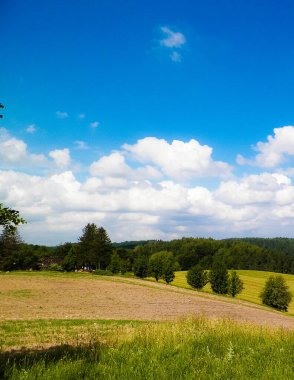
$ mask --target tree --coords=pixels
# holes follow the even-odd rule
[[[188,284],[194,288],[199,290],[203,288],[208,282],[208,278],[207,271],[203,270],[203,268],[199,265],[195,265],[197,266],[193,266],[187,273],[187,280]]]
[[[177,269],[178,265],[174,257],[172,252],[162,251],[161,251],[151,255],[149,262],[148,271],[150,275],[156,279],[157,282],[160,278],[162,278],[168,283],[169,283],[173,280],[174,276],[174,271]]]
[[[260,295],[263,304],[264,304],[285,312],[288,310],[288,306],[292,299],[292,295],[289,288],[286,284],[285,279],[280,275],[275,276],[270,276],[266,282],[263,290]]]
[[[230,275],[229,280],[228,293],[233,297],[234,297],[242,291],[244,287],[243,281],[241,280],[236,272],[237,271],[232,271]]]
[[[0,270],[6,270],[21,269],[20,257],[20,253],[21,245],[22,241],[17,231],[16,227],[11,228],[8,224],[4,228],[2,233],[0,237]]]
[[[110,271],[115,274],[120,272],[121,270],[121,260],[118,254],[119,253],[114,252],[111,256],[110,261],[110,263],[108,267],[106,268]]]
[[[210,277],[211,289],[212,287],[213,292],[220,294],[227,294],[228,292],[229,279],[228,272],[226,267],[223,263],[219,261],[215,261],[213,264],[209,277]]]
[[[147,277],[148,273],[148,257],[144,255],[138,255],[136,259],[134,260],[133,269],[134,274],[138,277],[143,278]]]
[[[22,218],[20,216],[18,211],[12,209],[7,207],[3,207],[3,204],[0,203],[0,226],[2,226],[7,228],[11,230],[16,228],[17,225],[26,223],[26,221]]]
[[[106,231],[103,227],[98,228],[94,223],[85,225],[83,231],[83,235],[79,239],[79,246],[77,256],[77,261],[80,266],[88,267],[91,269],[105,269],[108,265],[110,261],[110,257],[112,252],[112,247],[110,239]]]

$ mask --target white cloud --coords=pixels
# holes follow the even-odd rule
[[[254,148],[258,152],[254,159],[249,160],[240,155],[237,156],[237,163],[241,165],[247,164],[256,166],[261,167],[269,168],[273,168],[285,163],[288,157],[294,157],[294,126],[285,126],[283,127],[274,129],[274,136],[270,135],[267,138],[267,142],[258,142]]]
[[[83,119],[87,116],[83,113],[82,113],[78,115],[79,120],[80,119]]]
[[[26,133],[27,132],[31,134],[33,134],[36,130],[36,125],[34,124],[29,125],[26,129]]]
[[[130,155],[134,160],[143,163],[149,163],[154,166],[166,176],[178,180],[186,180],[198,177],[221,176],[227,176],[231,174],[231,167],[227,163],[219,161],[212,161],[212,155],[213,149],[206,145],[201,145],[198,141],[193,139],[187,142],[175,140],[170,144],[165,139],[158,139],[154,137],[148,137],[137,141],[137,144],[131,145],[125,144],[123,147]]]
[[[71,162],[70,154],[69,149],[65,148],[60,150],[57,149],[49,152],[49,156],[53,159],[56,165],[61,168],[65,168],[69,166]]]
[[[32,167],[30,166],[38,167],[42,167],[47,166],[48,162],[47,158],[42,154],[34,154],[29,152],[27,148],[27,144],[23,141],[11,136],[7,130],[3,128],[0,128],[0,167],[4,168],[21,167]]]
[[[85,225],[90,221],[103,226],[109,231],[112,240],[117,241],[136,239],[169,239],[185,236],[205,236],[222,237],[246,235],[257,236],[293,236],[294,200],[294,187],[288,174],[280,171],[246,175],[239,178],[231,176],[231,166],[221,161],[214,161],[212,157],[213,149],[193,139],[187,142],[176,140],[170,143],[163,139],[149,137],[139,140],[134,144],[126,144],[119,150],[103,156],[89,166],[89,175],[86,179],[84,174],[79,179],[72,171],[73,162],[68,148],[51,150],[48,155],[32,155],[25,142],[9,135],[8,130],[0,129],[0,167],[5,170],[0,170],[0,200],[6,205],[20,211],[22,216],[30,222],[21,228],[21,234],[27,242],[54,244],[66,241],[76,241]],[[44,163],[45,170],[37,175],[26,174],[22,172],[22,163],[32,167],[37,164],[34,160]],[[223,176],[220,184],[214,179],[214,189],[200,184],[200,177]]]
[[[90,127],[94,129],[98,127],[100,124],[98,121],[95,121],[90,123]]]
[[[160,42],[161,45],[170,48],[180,48],[186,43],[186,39],[183,33],[179,32],[176,32],[165,26],[160,28],[165,37],[161,39]]]
[[[69,117],[69,114],[67,112],[61,111],[57,111],[56,113],[56,117],[60,119],[64,119]]]

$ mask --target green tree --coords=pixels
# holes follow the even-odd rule
[[[110,262],[110,263],[108,267],[106,268],[110,271],[115,274],[119,273],[121,270],[121,260],[117,252],[115,252],[111,255]]]
[[[158,281],[160,278],[164,278],[167,283],[171,282],[170,278],[172,277],[172,273],[176,270],[178,266],[176,261],[172,252],[162,251],[150,255],[148,270],[149,274],[153,277]]]
[[[146,278],[148,274],[148,257],[144,255],[141,255],[139,254],[134,261],[133,268],[134,275],[141,278]]]
[[[11,228],[11,226],[7,225],[4,228],[0,237],[0,270],[9,270],[20,269],[20,253],[22,241],[19,235],[16,227]]]
[[[20,212],[7,207],[5,207],[0,202],[0,226],[6,227],[6,228],[11,230],[16,228],[17,225],[27,223],[24,219],[20,217],[19,213]]]
[[[288,310],[288,306],[292,299],[292,295],[289,288],[286,284],[285,279],[280,275],[275,276],[270,276],[266,282],[263,290],[260,295],[263,304],[264,304],[285,312]]]
[[[79,239],[79,244],[77,256],[77,261],[79,266],[89,267],[91,269],[105,269],[110,262],[110,258],[112,251],[112,247],[110,239],[106,231],[103,227],[98,228],[94,223],[86,225],[83,230],[83,235]]]
[[[236,271],[232,271],[230,275],[229,280],[228,293],[233,297],[234,297],[238,294],[244,289],[244,285],[243,282],[238,275]]]
[[[215,261],[213,264],[212,268],[209,275],[212,291],[219,294],[227,294],[228,292],[229,280],[228,271],[226,267],[223,263],[219,261]]]
[[[199,290],[203,288],[208,282],[208,276],[207,271],[206,271],[199,265],[195,265],[197,266],[193,266],[187,273],[187,276],[186,274],[188,284],[194,288]]]

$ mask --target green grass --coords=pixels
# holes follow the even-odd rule
[[[149,380],[198,379],[254,379],[265,380],[292,379],[294,374],[293,370],[294,360],[293,354],[294,344],[294,331],[276,330],[268,330],[247,325],[236,324],[231,321],[211,321],[204,319],[189,319],[176,322],[137,324],[131,334],[127,329],[120,330],[119,339],[114,340],[101,335],[99,331],[92,333],[90,343],[67,344],[66,342],[57,346],[40,350],[24,350],[16,352],[0,352],[0,378],[16,380],[29,379],[55,380],[83,379],[118,379],[122,380],[143,379]]]
[[[237,272],[244,283],[244,288],[241,294],[240,294],[235,298],[259,304],[262,304],[259,294],[260,294],[268,277],[272,275],[277,275],[277,273],[269,272],[258,271],[248,270],[237,270]],[[190,285],[187,284],[186,277],[186,271],[180,271],[175,273],[175,279],[171,284],[180,287],[190,289],[192,289]],[[285,278],[286,282],[290,289],[292,293],[294,298],[294,275],[286,274],[280,274]],[[289,306],[287,315],[294,315],[294,299],[293,299]],[[204,287],[203,291],[209,293],[213,293],[209,284],[208,284]]]

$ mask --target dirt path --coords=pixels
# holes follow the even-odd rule
[[[193,315],[201,315],[213,318],[229,318],[234,320],[275,327],[294,328],[294,318],[285,316],[284,314],[267,310],[243,301],[228,302],[216,296],[206,294],[200,295],[194,291],[135,279],[118,279],[95,277],[88,277],[75,279],[62,277],[0,275],[0,321],[9,320],[58,319],[106,319],[129,320],[164,320]]]

